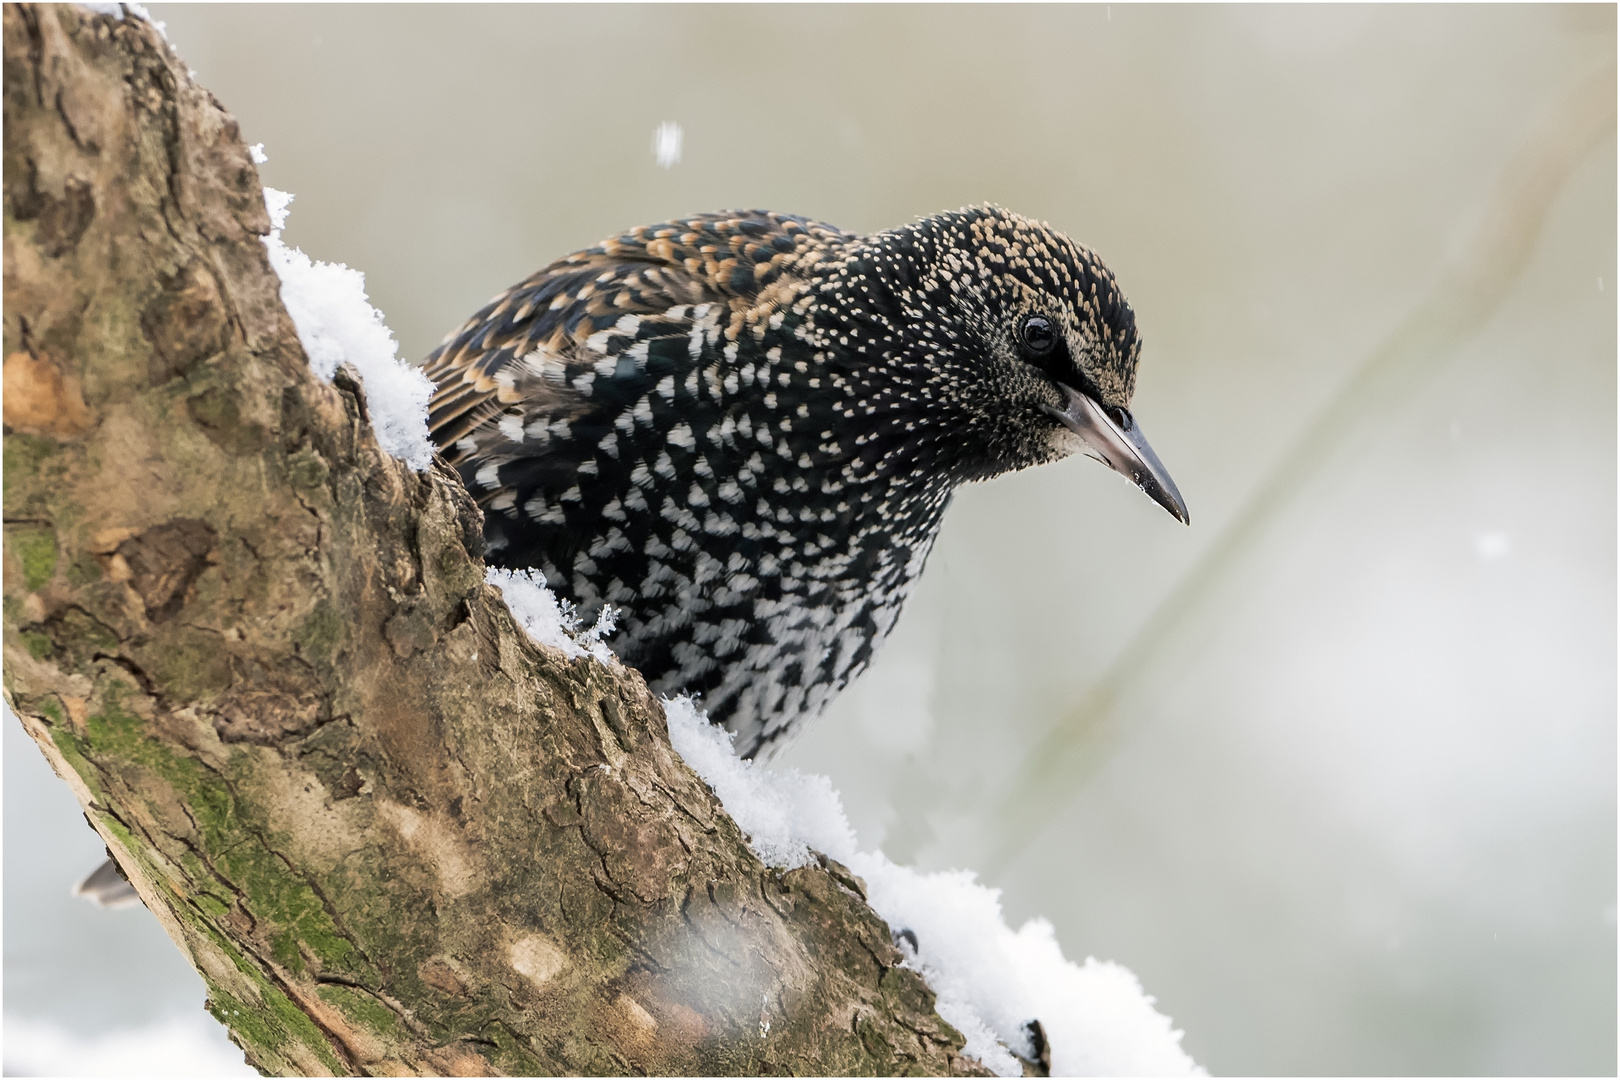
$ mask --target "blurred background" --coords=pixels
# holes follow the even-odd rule
[[[1071,958],[1112,958],[1135,971],[1213,1074],[1614,1074],[1616,1067],[1616,195],[1615,6],[1144,7],[153,6],[177,50],[269,155],[263,182],[296,193],[286,239],[317,258],[358,267],[408,357],[419,358],[490,296],[547,262],[626,227],[713,208],[771,207],[870,232],[970,202],[993,201],[1048,222],[1101,252],[1133,301],[1145,345],[1134,410],[1191,506],[1189,530],[1096,463],[1078,459],[961,491],[913,603],[874,668],[778,761],[831,776],[864,843],[925,869],[968,866],[1001,889],[1010,923],[1047,916]],[[241,1059],[201,1011],[202,987],[144,909],[101,913],[66,893],[103,855],[68,794],[10,718],[5,725],[5,1049],[7,1073],[209,1069]]]

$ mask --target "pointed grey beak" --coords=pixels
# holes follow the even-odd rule
[[[1068,407],[1063,410],[1043,406],[1050,415],[1081,437],[1099,460],[1129,479],[1183,524],[1190,524],[1186,505],[1169,474],[1145,438],[1128,410],[1117,410],[1118,415],[1113,415],[1094,399],[1066,385],[1060,385],[1068,399]]]

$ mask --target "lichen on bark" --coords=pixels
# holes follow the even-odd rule
[[[312,377],[261,242],[270,229],[256,170],[234,122],[146,23],[64,6],[4,7],[5,472],[4,632],[6,697],[156,916],[206,980],[211,1010],[258,1068],[271,1073],[980,1073],[848,873],[832,864],[779,873],[760,864],[708,789],[670,750],[662,710],[635,671],[535,646],[483,580],[479,513],[449,469],[414,473],[377,450],[360,386],[344,373],[329,385]]]

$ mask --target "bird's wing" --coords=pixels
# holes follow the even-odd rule
[[[539,413],[564,421],[595,410],[591,388],[596,379],[612,380],[619,370],[616,358],[642,342],[691,337],[705,316],[723,315],[733,340],[746,320],[729,317],[747,313],[764,295],[827,256],[830,249],[855,238],[829,225],[762,210],[708,215],[636,229],[552,264],[497,296],[440,345],[425,361],[424,371],[437,386],[430,405],[429,425],[434,442],[451,463],[489,451],[469,437],[510,415],[515,423],[529,423]]]

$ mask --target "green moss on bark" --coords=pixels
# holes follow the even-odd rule
[[[18,634],[31,657],[37,660],[43,660],[52,653],[52,644],[48,635],[37,631],[24,630]]]
[[[311,662],[329,666],[343,637],[343,621],[328,600],[319,601],[297,630],[294,636],[302,655]]]
[[[3,482],[4,498],[8,513],[25,512],[37,509],[42,500],[35,482],[45,464],[58,451],[58,444],[46,438],[12,431],[4,437],[3,460]]]
[[[338,928],[311,887],[250,823],[262,816],[242,803],[224,778],[194,758],[178,754],[163,741],[146,736],[143,720],[123,708],[118,694],[109,694],[101,709],[88,717],[83,745],[101,759],[110,759],[140,766],[162,777],[172,788],[174,796],[187,809],[201,836],[200,849],[213,854],[209,868],[253,918],[273,928],[274,956],[297,974],[305,972],[305,951],[319,962],[323,971],[358,978],[376,974],[360,958],[351,941]],[[238,751],[237,766],[246,764],[246,754]],[[237,773],[251,776],[251,769],[238,768]]]
[[[44,587],[53,576],[58,558],[58,548],[54,532],[50,527],[38,525],[14,525],[6,529],[7,540],[21,568],[25,587],[30,591],[36,591]]]

